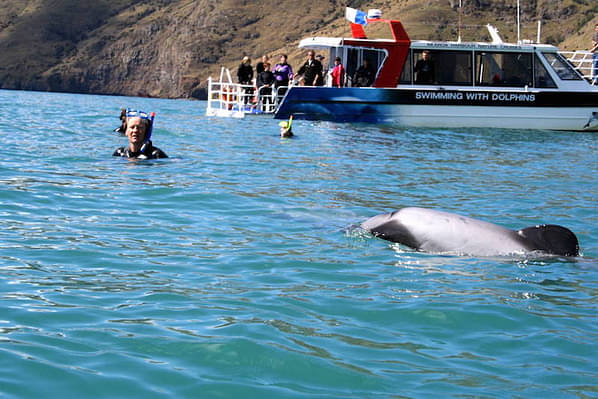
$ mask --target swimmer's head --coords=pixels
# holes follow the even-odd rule
[[[281,127],[280,132],[280,136],[283,138],[289,138],[293,136],[293,133],[291,129],[289,127],[288,129],[286,128]]]
[[[279,122],[280,130],[280,136],[284,138],[292,137],[293,136],[292,127],[292,118],[288,121],[283,121]]]
[[[152,131],[153,120],[154,116],[153,113],[147,113],[143,111],[127,109],[126,112],[126,135],[131,139],[129,136],[129,131],[135,129],[141,133],[143,134],[142,141],[143,142],[150,140]]]

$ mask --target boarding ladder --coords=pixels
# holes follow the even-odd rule
[[[211,116],[242,118],[247,114],[273,114],[276,110],[284,95],[289,86],[282,86],[269,88],[265,86],[256,88],[255,84],[249,85],[234,83],[229,69],[222,66],[219,78],[216,82],[210,76],[208,79],[208,95],[206,111],[206,115]]]

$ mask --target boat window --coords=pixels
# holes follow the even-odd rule
[[[402,72],[401,75],[399,83],[402,84],[411,84],[412,78],[412,56],[411,52],[409,52]]]
[[[347,59],[345,67],[346,71],[347,80],[352,82],[353,77],[356,71],[359,66],[359,51],[354,48],[349,48],[347,51]],[[352,87],[352,83],[350,84]]]
[[[535,67],[535,87],[540,88],[558,88],[554,81],[549,74],[547,70],[543,64],[541,59],[536,55],[534,61]]]
[[[371,81],[368,85],[373,84],[377,75],[378,71],[382,65],[386,57],[386,51],[374,49],[352,48],[347,48],[347,60],[345,67],[348,81],[348,85],[354,86],[356,84],[353,80],[358,69],[363,65],[365,60],[368,60],[369,70],[372,70]]]
[[[455,85],[472,85],[472,53],[464,51],[437,51],[419,50],[413,52],[414,65],[413,69],[415,84],[432,84]]]
[[[563,57],[557,53],[543,53],[544,58],[549,62],[548,63],[557,74],[561,80],[582,80],[582,77],[577,73],[572,65]]]
[[[478,52],[476,55],[476,65],[477,69],[476,78],[476,84],[482,86],[500,86],[517,87],[532,86],[532,55],[528,53],[511,53],[489,52]]]

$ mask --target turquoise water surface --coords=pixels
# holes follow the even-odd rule
[[[296,139],[279,139],[277,121],[259,116],[242,120],[207,118],[203,102],[8,91],[0,91],[0,398],[164,398],[429,398],[433,397],[530,398],[581,398],[598,397],[598,133],[464,129],[402,129],[388,126],[295,122]],[[540,223],[560,224],[573,230],[580,240],[583,256],[575,259],[474,258],[418,253],[370,236],[352,227],[370,216],[407,206],[438,208],[517,229]],[[110,131],[117,126],[121,106],[157,112],[154,143],[171,157],[164,160],[133,162],[110,156],[127,139]]]

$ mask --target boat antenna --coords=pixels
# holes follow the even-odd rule
[[[520,0],[517,0],[517,44],[521,44],[520,35]]]
[[[458,42],[461,43],[461,36],[462,18],[462,0],[459,0],[458,22]]]
[[[540,20],[538,20],[537,38],[537,43],[541,43],[541,33],[542,21]]]

